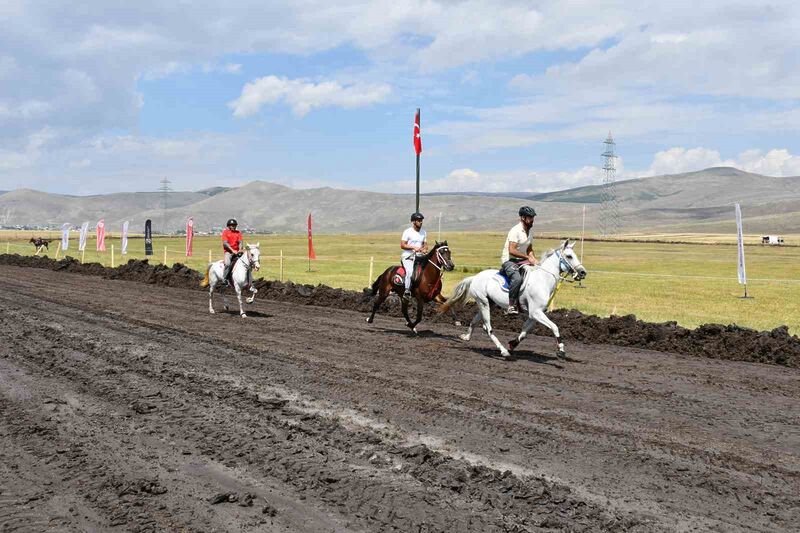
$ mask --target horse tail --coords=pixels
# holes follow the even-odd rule
[[[464,302],[467,298],[471,284],[475,276],[471,276],[462,280],[455,288],[450,296],[444,304],[437,309],[438,314],[448,312],[451,308]]]
[[[371,286],[371,295],[374,296],[380,291],[381,282],[387,274],[387,272],[391,271],[395,267],[390,267],[378,276]]]
[[[207,287],[210,283],[210,270],[213,265],[213,263],[209,263],[206,270],[204,278],[201,282],[199,287]]]

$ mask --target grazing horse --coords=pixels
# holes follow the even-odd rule
[[[35,255],[38,255],[43,249],[47,249],[49,252],[49,246],[50,239],[44,239],[39,237],[33,238],[33,237],[28,241],[36,247]]]
[[[469,341],[474,327],[482,323],[484,329],[505,358],[509,358],[511,353],[526,336],[536,322],[543,324],[551,330],[556,339],[558,357],[565,357],[564,345],[557,326],[545,314],[545,310],[552,299],[559,284],[570,273],[576,281],[586,277],[586,271],[573,250],[574,245],[565,240],[561,247],[547,252],[539,266],[523,266],[526,273],[520,293],[520,302],[528,311],[528,317],[523,326],[521,333],[509,342],[509,349],[505,348],[493,333],[490,320],[490,302],[504,308],[508,306],[508,293],[503,288],[503,282],[497,269],[485,270],[476,275],[464,279],[455,288],[451,296],[438,312],[443,312],[471,298],[477,302],[478,311],[468,328],[466,334],[459,336],[462,340]]]
[[[423,304],[432,301],[439,303],[444,303],[444,299],[441,294],[442,280],[442,271],[452,271],[455,266],[451,258],[451,252],[446,240],[441,243],[437,241],[433,247],[428,253],[417,258],[414,268],[419,270],[415,277],[416,282],[412,289],[412,295],[416,301],[417,312],[415,321],[411,321],[408,312],[408,301],[402,297],[405,289],[404,284],[404,277],[398,272],[402,266],[395,266],[387,268],[375,281],[372,285],[372,294],[377,296],[370,316],[366,319],[367,323],[372,323],[379,307],[393,291],[401,297],[402,310],[407,325],[413,332],[417,333],[416,327],[422,319]]]
[[[254,245],[246,244],[244,252],[236,262],[232,269],[230,277],[239,302],[240,315],[243,319],[247,316],[242,306],[242,290],[247,287],[252,294],[245,299],[248,304],[253,303],[257,290],[253,285],[252,270],[260,270],[260,255],[259,242]],[[217,284],[223,281],[224,269],[224,260],[209,263],[204,279],[201,283],[201,287],[209,286],[209,311],[211,315],[215,313],[212,303],[212,296]],[[226,296],[223,291],[223,304],[226,312],[229,308]]]

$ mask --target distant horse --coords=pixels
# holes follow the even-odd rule
[[[408,301],[402,297],[405,290],[404,276],[399,273],[401,266],[393,266],[386,269],[375,281],[372,285],[372,294],[377,296],[370,316],[366,319],[367,323],[372,323],[379,307],[393,291],[401,297],[402,310],[407,325],[413,332],[417,334],[416,326],[421,322],[423,310],[423,304],[433,301],[442,304],[446,301],[441,294],[442,280],[442,271],[452,271],[455,266],[451,258],[451,252],[446,240],[441,243],[437,241],[431,250],[426,254],[418,256],[414,266],[416,282],[412,288],[412,296],[416,299],[417,309],[416,317],[413,323],[408,314]]]
[[[260,270],[260,242],[253,245],[246,244],[244,251],[234,265],[230,276],[236,293],[242,318],[247,317],[242,304],[242,290],[247,287],[252,294],[245,299],[249,305],[253,302],[257,291],[253,285],[252,270]],[[209,287],[209,311],[211,315],[215,313],[212,303],[212,297],[217,284],[223,281],[224,269],[224,260],[219,260],[208,265],[204,279],[201,283],[201,287]],[[229,308],[226,296],[223,291],[223,304],[226,312]]]
[[[44,249],[49,250],[49,243],[53,239],[44,239],[39,237],[33,238],[33,237],[28,241],[34,245],[36,249],[35,255],[38,255]]]
[[[490,301],[503,308],[507,307],[509,302],[508,292],[504,288],[497,269],[484,270],[476,275],[464,279],[456,286],[451,296],[438,312],[444,312],[471,298],[477,302],[478,311],[468,328],[466,334],[459,336],[462,340],[469,341],[474,327],[482,323],[485,330],[503,357],[509,358],[511,353],[527,335],[537,321],[551,330],[557,341],[557,356],[561,358],[565,357],[565,351],[558,327],[544,314],[563,276],[572,274],[574,279],[579,280],[586,276],[586,271],[573,250],[574,243],[570,244],[566,239],[561,247],[547,252],[539,266],[522,266],[526,273],[520,293],[520,302],[528,311],[528,317],[523,326],[521,333],[509,342],[509,349],[505,348],[493,333],[490,318]]]

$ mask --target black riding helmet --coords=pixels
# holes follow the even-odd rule
[[[537,215],[536,214],[535,210],[531,207],[527,206],[524,206],[519,209],[519,216],[522,217],[534,217]]]
[[[412,214],[410,219],[412,222],[416,220],[422,220],[425,218],[424,217],[421,213],[417,212],[416,212]]]
[[[232,218],[227,221],[226,226],[232,226],[230,225],[237,226],[238,226],[238,224],[236,220]]]

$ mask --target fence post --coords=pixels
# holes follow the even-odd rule
[[[369,270],[369,274],[367,286],[370,286],[372,282],[373,274],[374,261],[374,257],[373,255],[370,259]]]
[[[111,248],[111,268],[115,268],[115,253],[114,246],[112,243]]]
[[[59,241],[55,257],[56,261],[58,259],[60,254],[61,248],[61,242]]]
[[[7,242],[6,249],[6,254],[10,254],[10,242]]]
[[[212,252],[210,248],[208,251],[208,263],[211,263],[212,261]]]
[[[85,263],[85,248],[81,250],[81,262],[82,264]]]
[[[167,265],[167,248],[165,245],[164,250],[164,258],[163,263],[166,267]]]
[[[284,251],[280,250],[279,271],[279,281],[283,282],[284,265],[283,252]]]

